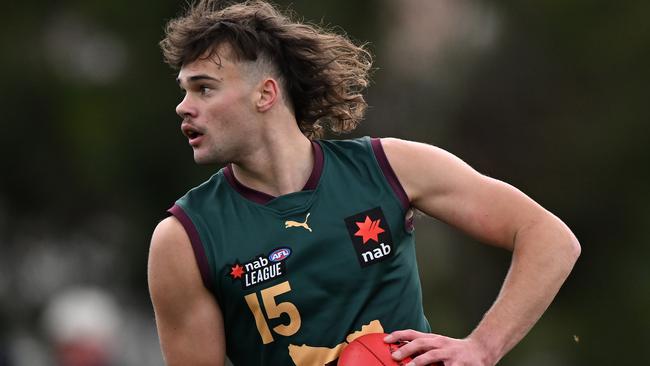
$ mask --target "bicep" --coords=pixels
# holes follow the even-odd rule
[[[149,256],[148,273],[149,290],[154,308],[159,337],[167,365],[223,365],[225,357],[225,341],[222,315],[216,300],[203,284],[189,240],[181,224],[174,217],[169,217],[158,225],[152,237]]]
[[[394,139],[383,139],[382,143],[390,163],[408,195],[412,205],[419,210],[453,226],[483,242],[513,250],[514,239],[518,231],[525,226],[533,224],[547,213],[544,209],[513,186],[481,174],[457,157],[441,149],[429,145]]]

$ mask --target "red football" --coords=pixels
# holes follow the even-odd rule
[[[409,356],[401,361],[396,361],[392,359],[391,354],[403,344],[395,343],[389,344],[384,342],[384,338],[388,334],[380,333],[370,333],[362,336],[356,339],[347,346],[340,355],[337,365],[340,366],[399,366],[406,365],[411,359]]]

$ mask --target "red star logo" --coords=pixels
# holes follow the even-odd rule
[[[231,270],[230,274],[233,279],[240,278],[241,278],[244,273],[245,273],[244,269],[241,265],[237,264],[235,264],[232,268],[231,266]]]
[[[364,244],[371,239],[378,243],[378,234],[382,233],[386,231],[379,226],[381,219],[373,220],[370,219],[367,215],[364,222],[356,222],[356,224],[360,229],[353,235],[363,237],[363,242]]]

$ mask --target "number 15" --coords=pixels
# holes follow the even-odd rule
[[[276,304],[275,299],[277,296],[291,291],[290,283],[286,281],[260,291],[261,298],[267,313],[267,317],[265,317],[262,310],[256,293],[247,294],[244,298],[254,316],[257,328],[262,338],[263,344],[267,344],[275,341],[270,330],[266,319],[274,319],[280,317],[282,313],[286,313],[289,317],[289,323],[276,326],[272,329],[278,334],[284,336],[290,336],[296,333],[301,327],[301,317],[295,305],[289,302],[283,302]]]

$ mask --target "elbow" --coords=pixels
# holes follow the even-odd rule
[[[577,238],[565,223],[554,217],[549,226],[546,227],[547,231],[550,235],[548,239],[555,244],[551,246],[555,258],[554,262],[561,267],[563,272],[567,275],[571,272],[581,253],[581,245]]]
[[[560,262],[564,262],[566,266],[567,275],[573,268],[578,259],[581,254],[581,245],[576,237],[567,226],[563,224],[563,231],[565,232],[564,239],[559,241],[559,242],[564,244],[561,245],[560,256],[564,259]]]
[[[564,259],[563,262],[568,263],[569,271],[571,270],[581,254],[581,246],[577,238],[568,226],[561,220],[554,215],[550,214],[549,226],[547,228],[549,233],[553,233],[549,238],[556,244],[554,248],[559,259]]]
[[[575,263],[581,254],[581,246],[578,240],[573,233],[570,233],[569,247],[568,250],[570,259],[571,257],[572,263]]]

